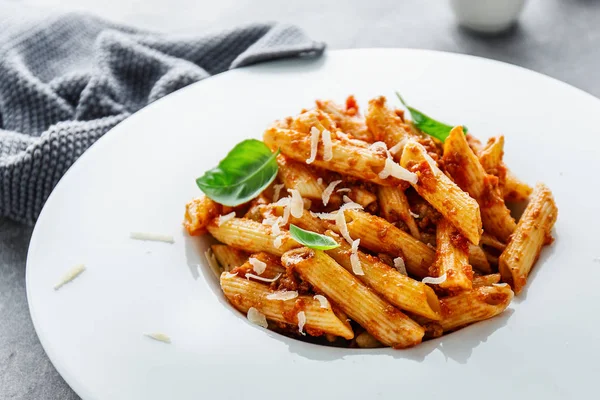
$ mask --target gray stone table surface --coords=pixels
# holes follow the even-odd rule
[[[304,0],[143,0],[11,0],[20,3],[69,10],[87,11],[112,20],[158,31],[189,34],[254,21],[275,20],[297,24],[315,39],[327,42],[330,49],[369,47],[404,47],[434,49],[476,55],[512,63],[541,72],[576,86],[596,96],[600,96],[600,81],[597,77],[600,70],[600,0],[529,0],[518,25],[504,34],[492,37],[475,34],[457,26],[450,11],[448,0],[356,0],[334,1]],[[46,356],[37,338],[29,316],[25,286],[25,269],[26,253],[32,228],[23,226],[18,229],[6,229],[17,224],[0,219],[0,399],[78,399],[76,395],[60,377]]]

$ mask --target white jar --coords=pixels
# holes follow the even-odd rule
[[[461,25],[476,31],[487,33],[497,33],[505,30],[514,24],[522,10],[526,0],[450,0],[452,8],[458,20]]]

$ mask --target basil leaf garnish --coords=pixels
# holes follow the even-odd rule
[[[313,232],[302,229],[292,224],[290,224],[289,232],[294,240],[303,245],[310,248],[318,250],[328,250],[339,247],[339,245],[335,240],[330,237]]]
[[[397,91],[396,94],[401,103],[409,110],[413,124],[421,131],[443,142],[445,141],[453,127],[444,123],[438,121],[432,118],[407,104]],[[463,131],[467,134],[467,127],[463,125]]]
[[[277,176],[278,166],[276,160],[279,150],[274,153],[261,141],[254,139],[249,139],[241,142],[235,146],[219,164],[216,168],[210,170],[196,180],[198,187],[210,198],[216,202],[228,206],[236,206],[244,203],[258,196]]]

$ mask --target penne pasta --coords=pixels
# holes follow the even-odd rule
[[[282,257],[282,262],[286,267],[294,269],[302,278],[310,283],[334,302],[355,321],[365,328],[370,334],[383,344],[396,348],[403,348],[412,346],[421,342],[424,332],[423,328],[409,318],[404,314],[379,297],[325,253],[305,248],[301,248],[285,253]]]
[[[385,97],[381,96],[374,99],[370,100],[366,117],[366,123],[373,136],[373,141],[380,141],[386,143],[388,150],[403,140],[412,137],[410,128],[394,111],[387,107]]]
[[[474,152],[470,148],[466,140],[461,126],[454,127],[445,142],[443,159],[446,170],[451,176],[459,187],[470,194],[478,203],[480,208],[483,227],[486,231],[503,241],[507,240],[517,226],[504,202],[498,186],[498,178],[486,173]]]
[[[291,237],[288,231],[281,231],[280,247],[274,244],[276,238],[271,235],[271,228],[258,222],[243,218],[233,218],[219,226],[214,219],[207,227],[211,235],[221,242],[244,251],[253,252],[264,252],[280,256],[286,251],[301,246],[295,241]]]
[[[497,176],[500,182],[500,187],[502,187],[504,183],[506,173],[506,169],[503,164],[504,144],[504,135],[491,138],[484,149],[479,152],[474,152],[475,154],[479,154],[479,160],[486,173]]]
[[[498,272],[494,274],[482,275],[478,275],[474,276],[473,281],[473,287],[474,289],[479,287],[486,286],[492,286],[493,284],[497,284],[501,281],[501,276]]]
[[[349,175],[363,180],[389,186],[396,186],[403,182],[398,179],[391,177],[383,179],[379,177],[379,173],[384,169],[387,157],[383,154],[370,149],[366,147],[362,147],[351,141],[332,137],[332,159],[328,161],[323,160],[323,153],[322,144],[320,144],[317,156],[312,165],[343,174]],[[272,149],[279,148],[284,155],[299,162],[305,162],[310,156],[311,150],[310,137],[298,131],[274,128],[270,128],[264,133],[263,140]]]
[[[463,327],[475,322],[491,318],[499,314],[505,310],[510,303],[513,297],[513,292],[508,285],[499,285],[497,286],[482,286],[469,291],[465,291],[455,295],[441,299],[442,317],[441,324],[444,332],[452,331]]]
[[[329,115],[318,110],[308,110],[310,111],[303,112],[291,120],[290,125],[290,129],[297,131],[306,135],[310,133],[312,127],[316,127],[321,132],[326,129],[332,133],[336,132],[336,125]]]
[[[403,257],[406,264],[406,268],[409,274],[420,279],[427,276],[429,272],[429,266],[434,262],[435,256],[435,252],[425,244],[396,227],[384,219],[368,213],[356,210],[346,210],[344,211],[350,236],[354,239],[361,238],[361,246],[375,252],[387,253],[396,257]]]
[[[231,271],[233,268],[238,267],[245,263],[248,259],[248,254],[243,251],[227,245],[219,244],[210,246],[218,262],[226,272]]]
[[[315,199],[320,201],[326,186],[318,181],[316,176],[307,168],[305,164],[291,160],[280,154],[277,158],[277,162],[279,167],[278,172],[278,177],[285,186],[286,188],[299,190],[298,191],[303,198]]]
[[[252,306],[266,316],[267,320],[298,326],[298,313],[303,311],[306,319],[303,329],[311,336],[320,336],[324,334],[330,334],[350,339],[354,337],[353,331],[347,322],[339,319],[330,307],[322,308],[320,302],[311,296],[299,295],[295,298],[290,300],[285,300],[268,299],[269,295],[275,293],[266,285],[248,280],[229,273],[222,273],[220,280],[221,287],[226,297],[233,306],[242,313],[247,313]]]
[[[499,268],[503,281],[509,283],[513,288],[516,294],[520,293],[526,284],[528,275],[539,255],[544,244],[552,242],[551,230],[557,218],[557,209],[551,191],[543,184],[539,183],[535,188],[530,201],[519,222],[516,230],[506,248],[502,253],[499,259]]]
[[[437,277],[445,275],[446,279],[438,285],[440,288],[447,289],[451,291],[464,290],[468,290],[472,288],[473,271],[469,261],[469,243],[447,219],[443,219],[438,223],[436,234],[437,249],[435,262],[430,268],[430,272],[432,276]]]
[[[347,193],[348,198],[366,208],[377,201],[377,196],[368,190],[362,187],[358,186],[353,186],[348,194]]]
[[[474,153],[479,153],[479,159],[483,167],[487,173],[497,176],[499,179],[499,185],[502,191],[504,201],[518,202],[527,200],[533,189],[528,185],[517,178],[503,163],[503,159],[504,135],[490,139],[485,149]]]
[[[370,287],[393,305],[401,309],[435,320],[440,320],[439,301],[436,294],[428,285],[404,275],[376,258],[359,251],[358,256],[364,275],[356,275],[358,279]],[[341,246],[325,252],[348,271],[352,273],[351,252],[351,247],[336,235],[329,232],[328,235],[338,242]]]
[[[473,268],[478,270],[479,272],[488,274],[492,272],[491,266],[487,258],[485,251],[481,247],[470,244],[469,247],[469,262]]]
[[[427,160],[427,152],[423,146],[415,142],[409,142],[404,148],[401,159],[401,165],[418,175],[418,182],[412,185],[419,194],[447,219],[473,244],[478,244],[481,236],[482,225],[479,206],[475,200],[462,190],[453,182],[435,165]]]
[[[480,244],[483,245],[488,246],[495,249],[503,251],[505,249],[506,245],[493,236],[486,232],[484,232],[481,238],[481,240]]]
[[[504,184],[503,189],[503,196],[506,201],[513,202],[519,202],[526,201],[534,190],[531,187],[525,183],[521,181],[509,170],[507,170]]]
[[[316,103],[317,108],[330,116],[334,120],[336,124],[344,133],[348,134],[357,139],[369,142],[373,142],[373,137],[366,125],[364,119],[357,116],[358,112],[358,108],[353,96],[350,96],[346,102],[347,106],[346,109],[329,100],[317,100]]]
[[[186,204],[186,209],[184,219],[184,226],[190,236],[197,236],[206,233],[206,228],[212,219],[218,216],[222,209],[222,206],[218,204],[209,198],[203,195],[192,200]]]
[[[359,114],[357,102],[351,95],[343,106],[328,100],[316,100],[316,107],[275,122],[263,134],[263,142],[252,139],[239,142],[218,165],[195,181],[206,195],[187,203],[184,226],[191,236],[207,233],[220,242],[203,254],[216,276],[227,299],[253,323],[296,339],[308,335],[321,336],[320,344],[355,348],[408,347],[502,313],[524,286],[543,246],[552,242],[551,231],[558,214],[550,189],[539,183],[535,190],[517,179],[504,164],[504,135],[495,136],[484,145],[470,134],[464,134],[461,126],[452,128],[411,107],[398,95],[407,112],[387,106],[385,96],[370,100],[365,119]],[[532,197],[518,223],[512,217],[504,201],[522,201]],[[228,205],[218,204],[211,197]]]
[[[402,221],[406,224],[412,236],[416,239],[420,239],[419,229],[411,212],[409,204],[404,191],[397,187],[383,186],[379,186],[377,194],[378,194],[379,204],[383,217],[390,222]]]

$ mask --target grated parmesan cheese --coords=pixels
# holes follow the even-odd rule
[[[260,281],[270,283],[277,281],[282,275],[281,273],[278,273],[275,277],[271,279],[258,276],[251,273],[246,273],[245,275],[247,280],[251,278]]]
[[[224,272],[224,277],[227,278],[232,278],[237,276],[238,275],[236,271],[236,273],[227,272]]]
[[[299,333],[300,333],[305,336],[306,335],[303,331],[304,326],[306,322],[306,316],[304,311],[300,311],[297,315],[298,321],[298,327]]]
[[[301,195],[298,190],[294,189],[288,189],[288,192],[292,195],[290,203],[290,209],[291,215],[297,218],[301,218],[304,210],[304,204],[303,199]]]
[[[58,283],[54,286],[54,290],[58,290],[63,286],[68,283],[72,281],[85,271],[85,269],[86,269],[84,264],[81,264],[74,267],[63,276],[59,283]]]
[[[326,310],[329,306],[329,303],[326,297],[322,295],[317,295],[313,296],[320,304],[320,308],[325,308]]]
[[[393,259],[394,266],[398,271],[404,275],[408,275],[407,272],[404,260],[402,257],[398,257]]]
[[[403,149],[410,139],[406,138],[405,138],[401,140],[396,144],[389,149],[389,152],[393,155],[395,155],[402,151]]]
[[[252,323],[261,327],[266,328],[268,327],[268,322],[267,324],[266,316],[253,307],[249,307],[247,314],[247,319]]]
[[[252,266],[254,271],[257,273],[255,274],[261,275],[266,269],[266,263],[255,258],[251,257],[250,257],[248,261]]]
[[[321,185],[323,184],[323,180],[320,176],[317,180],[317,182],[320,186]]]
[[[446,273],[445,273],[439,277],[426,277],[422,279],[422,282],[428,284],[434,284],[438,285],[446,281]]]
[[[315,161],[317,155],[318,149],[318,145],[321,132],[315,127],[312,127],[310,131],[311,137],[311,151],[310,156],[306,161],[307,164],[310,164]]]
[[[290,212],[290,205],[291,199],[289,196],[279,200],[278,202],[273,205],[278,206],[283,206],[283,214],[281,224],[283,224],[284,225],[288,223]]]
[[[352,242],[350,260],[353,272],[356,275],[364,275],[364,272],[362,268],[358,254],[358,248],[360,243],[360,239],[357,239]]]
[[[236,217],[236,213],[235,212],[231,212],[230,214],[224,215],[219,216],[217,223],[219,227],[220,226],[226,222]]]
[[[340,188],[342,189],[337,189],[336,192],[339,193],[347,193],[351,192],[351,189],[349,188]]]
[[[335,222],[336,220],[336,225],[340,231],[341,234],[344,238],[349,244],[353,244],[353,240],[350,236],[347,226],[343,210],[342,212],[337,212]]]
[[[215,256],[210,247],[204,252],[205,258],[206,258],[211,269],[217,278],[218,277],[219,277],[221,273],[221,268]]]
[[[510,286],[506,283],[493,283],[492,286],[499,287],[505,287]]]
[[[270,300],[275,300],[286,301],[294,299],[298,297],[298,292],[296,291],[288,291],[284,290],[282,291],[278,291],[270,294],[265,297]]]
[[[351,201],[344,204],[340,207],[339,211],[342,212],[345,210],[352,209],[357,209],[362,210],[363,208],[363,206],[357,203]]]
[[[311,212],[311,215],[320,219],[327,220],[335,220],[337,216],[337,213],[317,213]]]
[[[333,157],[333,147],[331,138],[331,134],[329,130],[325,129],[322,133],[322,138],[324,150],[323,159],[325,161],[330,161]]]
[[[143,232],[130,232],[130,238],[135,240],[152,241],[156,241],[170,243],[174,243],[174,239],[173,236],[169,235],[151,233]]]
[[[279,199],[280,194],[282,187],[283,189],[285,185],[283,184],[275,184],[273,187],[273,202],[277,202]]]
[[[410,215],[414,218],[420,218],[420,215],[413,212],[409,209],[409,211]]]
[[[418,182],[418,178],[416,174],[407,170],[392,160],[391,158],[386,159],[384,169],[379,172],[379,178],[384,179],[388,178],[390,176],[394,177],[398,179],[407,181],[410,183],[415,184]]]
[[[372,143],[369,147],[369,150],[371,150],[375,152],[385,152],[388,158],[391,158],[391,154],[388,150],[387,146],[384,142],[380,141]]]
[[[154,340],[169,344],[171,343],[171,340],[169,336],[163,333],[158,332],[156,333],[144,333],[144,335]]]
[[[323,204],[326,207],[328,203],[331,195],[335,189],[336,186],[342,182],[341,180],[331,181],[322,194],[322,198]]]
[[[282,240],[284,239],[285,235],[281,234],[274,239],[273,244],[276,249],[280,248],[282,244]]]

